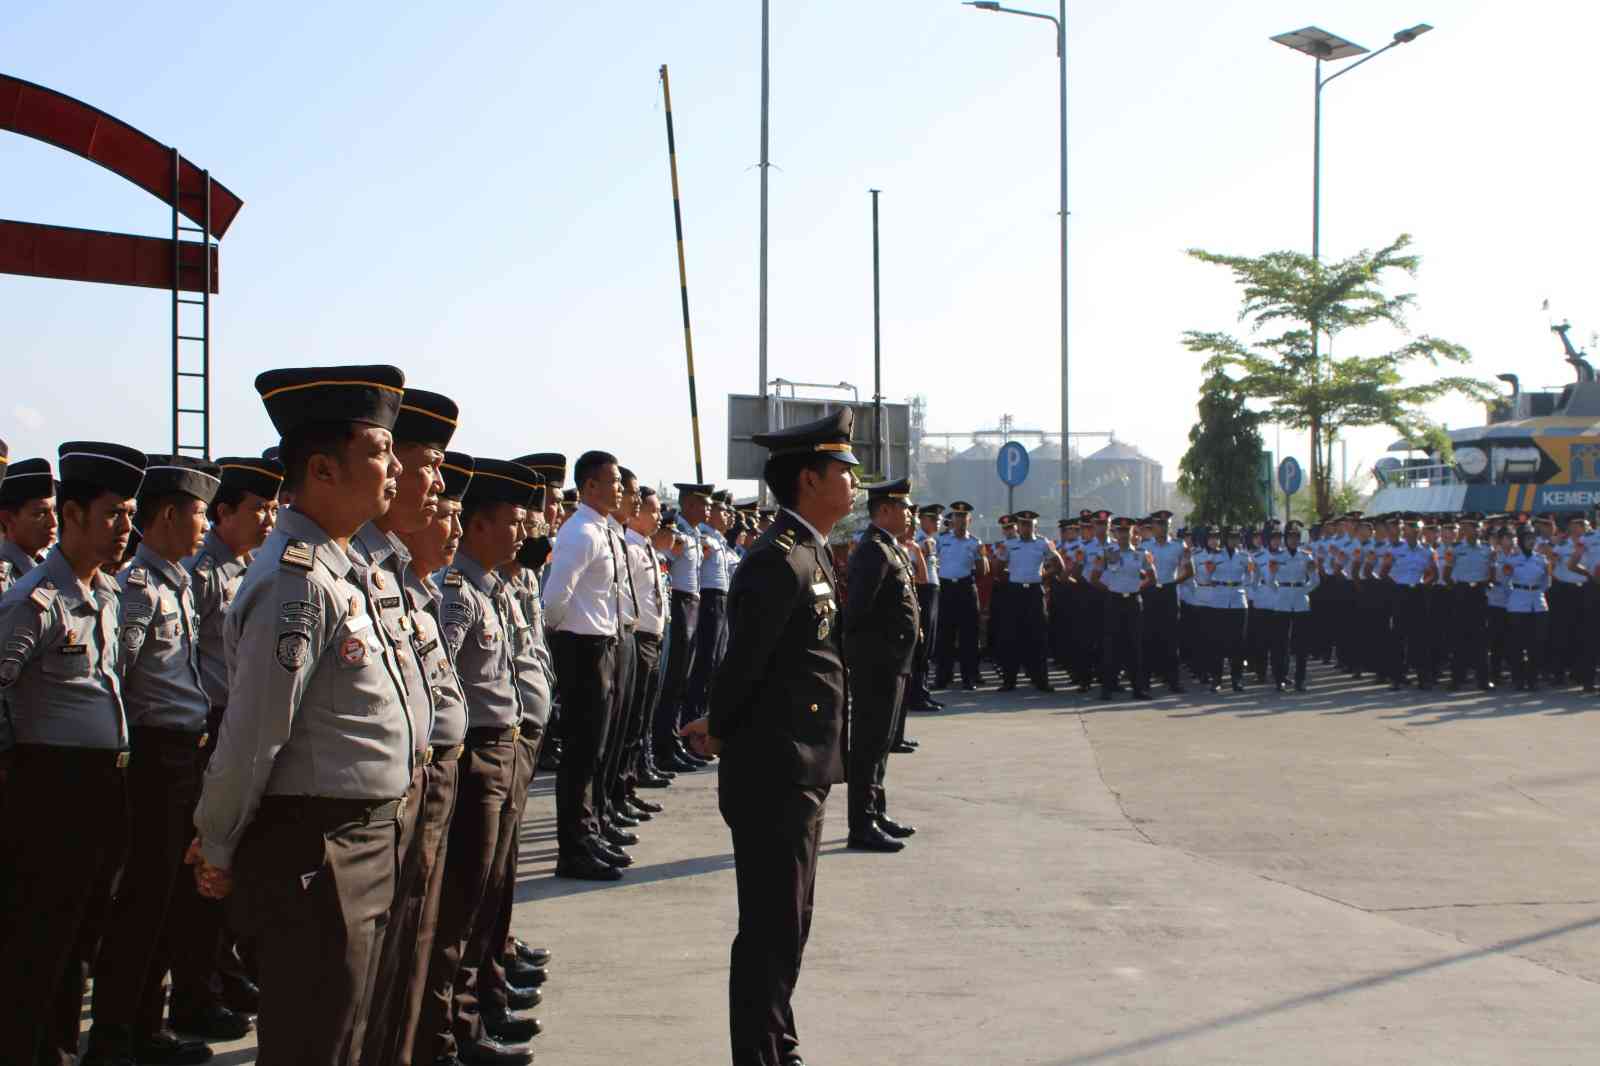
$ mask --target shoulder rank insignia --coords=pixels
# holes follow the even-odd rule
[[[463,583],[462,576],[458,570],[452,568],[446,572],[443,583],[447,587],[460,587]]]
[[[796,544],[792,533],[786,531],[776,536],[773,541],[774,545],[782,552],[786,554],[793,550]]]
[[[4,580],[10,576],[11,568],[10,562],[6,560],[0,560],[0,580]]]
[[[280,557],[280,562],[309,571],[313,568],[313,558],[311,548],[306,541],[292,539],[287,541]]]
[[[127,577],[128,585],[132,587],[143,587],[147,585],[148,579],[148,573],[145,568],[136,566],[130,569]]]
[[[196,560],[195,569],[196,573],[207,573],[213,568],[213,561],[211,557],[208,553],[202,552]]]
[[[43,582],[34,588],[28,597],[38,611],[45,611],[49,609],[56,595],[55,587],[47,582]]]

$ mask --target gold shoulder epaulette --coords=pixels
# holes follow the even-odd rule
[[[311,548],[306,541],[292,539],[287,541],[280,557],[280,562],[309,571],[313,568],[313,557]]]
[[[127,579],[129,586],[136,587],[142,587],[146,585],[148,580],[148,575],[145,567],[131,567],[128,573]]]
[[[50,582],[47,580],[42,582],[32,590],[29,596],[30,601],[39,612],[48,611],[56,595],[56,590]]]
[[[461,573],[457,570],[453,568],[446,572],[443,582],[444,586],[449,587],[460,587],[463,583],[463,579]]]
[[[777,535],[773,541],[774,545],[782,552],[786,554],[793,550],[796,545],[793,535],[789,532],[784,532]]]

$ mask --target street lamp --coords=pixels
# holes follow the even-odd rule
[[[994,0],[964,0],[965,5],[979,10],[1011,14],[1048,21],[1054,24],[1059,65],[1060,141],[1060,199],[1059,208],[1060,242],[1061,421],[1060,512],[1063,517],[1069,514],[1070,499],[1068,285],[1068,177],[1067,154],[1067,73],[1065,49],[1066,0],[1059,0],[1059,15],[1009,8]]]
[[[1433,28],[1430,24],[1423,23],[1394,33],[1390,43],[1375,52],[1316,27],[1309,27],[1275,36],[1270,39],[1315,59],[1312,256],[1314,260],[1320,259],[1320,178],[1322,91],[1327,84],[1399,45],[1409,43]],[[1326,78],[1322,74],[1323,62],[1349,58],[1364,54],[1362,59],[1342,67]]]

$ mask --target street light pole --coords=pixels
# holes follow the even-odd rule
[[[967,5],[980,10],[1018,15],[1051,22],[1055,29],[1059,71],[1060,165],[1059,170],[1060,280],[1061,449],[1059,484],[1060,492],[1060,516],[1070,515],[1069,324],[1068,229],[1067,59],[1065,49],[1066,0],[1059,0],[1058,16],[1007,7],[994,0],[962,0]]]

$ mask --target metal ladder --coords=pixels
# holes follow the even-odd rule
[[[210,397],[211,346],[210,341],[213,243],[211,233],[210,171],[200,171],[200,192],[182,192],[180,179],[182,162],[178,149],[172,149],[172,250],[173,262],[171,299],[172,343],[172,453],[188,453],[208,460],[211,456]],[[200,234],[202,251],[200,264],[183,263],[182,240],[183,234]],[[186,225],[179,205],[185,201],[200,201],[202,226]],[[198,443],[184,443],[184,438],[192,433],[198,421]],[[184,307],[198,308],[198,329],[195,323],[196,311],[184,312]],[[198,298],[183,295],[186,290],[199,292]],[[194,355],[198,354],[198,369],[194,369]]]

